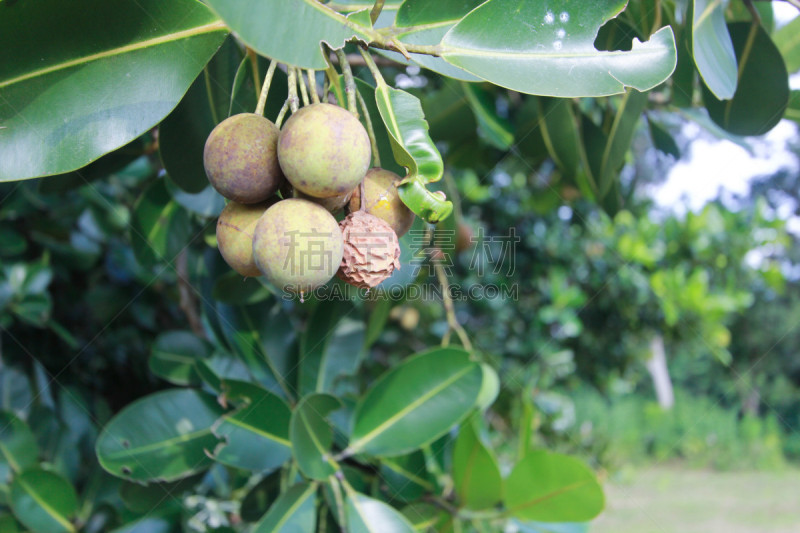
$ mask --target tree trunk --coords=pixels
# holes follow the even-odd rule
[[[646,362],[646,366],[651,376],[659,405],[665,410],[671,409],[674,404],[674,396],[672,382],[668,370],[663,339],[662,335],[655,335],[651,340],[650,345],[651,355],[650,359]]]

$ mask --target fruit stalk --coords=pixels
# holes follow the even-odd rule
[[[355,82],[351,68],[343,49],[337,49],[336,53],[345,82],[345,90],[347,98],[347,102],[348,110],[358,119],[358,112],[356,104],[356,87]]]
[[[254,114],[263,115],[266,102],[271,83],[277,64],[276,60],[272,60],[269,66],[264,80],[255,112]]]

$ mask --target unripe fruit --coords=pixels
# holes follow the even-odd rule
[[[284,180],[277,158],[277,140],[280,132],[272,122],[258,114],[244,113],[229,117],[214,128],[208,138],[204,148],[204,165],[209,182],[221,194],[229,199],[240,203],[249,204],[261,202],[272,196]]]
[[[343,108],[328,103],[318,103],[301,108],[288,119],[280,133],[277,150],[280,165],[286,177],[296,189],[316,198],[326,198],[349,193],[363,178],[369,166],[371,151],[369,137],[364,127],[353,115]]]
[[[256,265],[272,284],[277,288],[302,295],[328,282],[335,274],[341,262],[343,253],[342,233],[336,220],[325,208],[304,199],[287,199],[279,202],[269,208],[258,221],[254,230],[253,253]]]
[[[229,202],[222,211],[218,219],[216,229],[217,245],[222,256],[229,265],[242,276],[249,277],[261,276],[261,273],[256,266],[253,257],[253,236],[256,224],[267,208],[274,204],[276,200],[271,200],[263,203],[246,205],[233,202]]]
[[[399,237],[405,234],[412,226],[415,215],[401,200],[397,189],[397,184],[401,179],[398,175],[388,170],[376,167],[369,170],[364,179],[365,201],[365,208],[367,212],[378,217],[388,223]],[[360,208],[360,192],[357,188],[350,201],[349,208],[352,213]]]
[[[350,200],[352,195],[352,191],[342,195],[339,195],[327,198],[317,198],[310,196],[298,191],[298,197],[311,201],[323,207],[333,214],[338,214]]]

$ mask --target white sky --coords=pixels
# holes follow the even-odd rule
[[[659,206],[683,213],[687,208],[696,211],[719,195],[746,194],[749,189],[749,181],[755,177],[771,174],[783,168],[798,169],[798,160],[786,149],[787,141],[798,136],[798,128],[794,122],[782,120],[775,128],[763,136],[748,139],[747,143],[752,147],[750,152],[741,146],[727,140],[715,139],[711,140],[701,134],[701,126],[689,121],[683,128],[682,134],[693,140],[681,159],[670,171],[667,180],[653,191],[653,197]],[[782,26],[799,14],[797,8],[785,2],[772,2],[778,26]],[[791,89],[800,89],[800,72],[790,78]],[[799,220],[795,226],[800,230]]]

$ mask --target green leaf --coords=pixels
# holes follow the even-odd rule
[[[201,381],[195,370],[195,363],[200,359],[204,359],[210,356],[211,348],[206,341],[188,331],[171,331],[160,334],[153,344],[151,355],[148,362],[150,370],[158,376],[176,385],[199,385]]]
[[[648,98],[647,94],[634,90],[630,90],[623,96],[610,129],[603,154],[598,178],[601,198],[605,197],[617,180],[619,172],[624,164],[626,155],[631,145],[636,127],[647,103]]]
[[[482,373],[482,386],[476,404],[477,409],[484,411],[490,407],[494,403],[498,396],[500,391],[500,379],[493,367],[486,363],[481,363]]]
[[[246,395],[247,400],[242,408],[223,417],[213,428],[214,434],[225,441],[225,445],[220,447],[215,454],[215,460],[228,465],[256,472],[268,472],[274,470],[291,457],[291,444],[289,440],[289,426],[291,415],[289,407],[284,400],[257,385],[243,381],[223,380],[222,385],[223,391],[230,388],[231,384],[236,385],[236,396],[240,398]],[[228,393],[227,398],[232,399]]]
[[[173,389],[149,395],[130,404],[117,414],[103,429],[97,441],[96,451],[101,466],[112,475],[132,480],[143,481],[153,480],[170,481],[182,478],[205,469],[212,463],[207,454],[213,451],[219,442],[210,428],[223,413],[223,409],[217,404],[212,396],[190,389]]]
[[[457,348],[437,348],[416,355],[381,376],[359,401],[354,414],[354,429],[348,449],[350,453],[365,453],[382,456],[404,455],[431,442],[445,433],[474,408],[482,383],[482,371],[479,364],[470,360],[469,353]]]
[[[330,413],[342,407],[340,400],[328,394],[312,394],[303,398],[292,413],[289,432],[292,445],[292,451],[300,469],[306,476],[313,479],[322,480],[326,479],[336,471],[335,466],[330,457],[333,440],[333,430],[330,424],[325,418]]]
[[[503,482],[495,455],[480,439],[475,421],[467,420],[461,427],[453,452],[453,480],[458,497],[464,507],[475,510],[487,509],[493,506],[501,500],[503,493]]]
[[[18,473],[26,468],[37,464],[39,450],[34,436],[27,424],[11,412],[3,410],[0,414],[0,484],[8,482],[12,473]]]
[[[180,512],[183,507],[183,495],[188,492],[196,493],[196,485],[201,481],[202,473],[191,477],[168,483],[154,483],[142,484],[138,482],[122,482],[119,491],[120,497],[127,508],[137,514],[147,514],[153,512]]]
[[[297,533],[314,531],[316,520],[316,509],[315,502],[317,483],[300,483],[293,486],[281,495],[272,505],[265,515],[253,526],[252,533]]]
[[[505,494],[505,504],[511,515],[522,520],[532,520],[544,522],[579,522],[591,520],[601,512],[604,506],[604,497],[603,492],[593,472],[578,459],[541,450],[528,453],[515,467],[506,481]]]
[[[800,123],[800,90],[795,90],[791,92],[790,97],[789,103],[785,114],[785,118],[792,120],[796,122]]]
[[[682,156],[679,148],[673,137],[663,125],[648,115],[647,118],[649,129],[654,147],[663,153],[668,155],[672,155],[675,159],[679,159]]]
[[[78,509],[77,496],[74,487],[65,479],[56,473],[36,468],[26,470],[15,477],[11,484],[10,491],[10,503],[15,516],[30,530],[34,533],[71,533],[77,531],[71,521]]]
[[[402,509],[403,514],[413,526],[415,531],[422,532],[435,531],[435,526],[444,518],[445,514],[441,509],[430,503],[418,502],[407,506]]]
[[[108,3],[80,0],[67,3],[56,0],[42,0],[34,2],[5,2],[0,8],[0,109],[4,129],[0,131],[0,153],[4,153],[0,181],[18,180],[72,171],[132,141],[154,126],[174,108],[204,65],[220,45],[226,33],[225,27],[197,0],[178,0],[167,3],[156,0],[124,0]]]
[[[539,124],[546,147],[550,156],[559,168],[569,177],[573,177],[578,174],[581,161],[581,143],[580,132],[572,101],[567,99],[538,98]],[[588,190],[583,192],[590,198],[595,198],[598,192],[597,186],[593,179],[590,175],[587,179]]]
[[[23,533],[22,525],[10,514],[6,513],[0,513],[0,530],[4,533]]]
[[[424,454],[419,450],[410,454],[381,460],[380,472],[381,482],[385,485],[392,500],[397,499],[404,501],[412,501],[417,499],[425,493],[431,493],[436,489],[427,471]]]
[[[246,56],[243,60],[239,49],[231,36],[223,45],[197,78],[179,104],[159,126],[159,142],[161,159],[169,176],[182,190],[192,193],[198,193],[208,186],[203,160],[203,152],[206,140],[215,126],[233,113],[253,112],[256,106],[256,92],[251,63]],[[287,94],[286,74],[279,70],[275,74],[267,100],[265,115],[269,118],[275,118]],[[245,66],[237,94],[233,97],[234,83],[241,60]],[[262,60],[259,74],[263,75],[266,70],[266,61]],[[258,90],[262,86],[259,79]]]
[[[703,89],[703,99],[711,119],[725,130],[736,135],[761,135],[772,129],[782,118],[787,106],[790,94],[787,70],[781,55],[764,29],[758,24],[742,22],[728,25],[739,65],[739,75],[737,89],[732,99],[723,101],[717,99],[704,84]]]
[[[737,62],[730,36],[725,23],[724,6],[720,0],[693,0],[692,42],[694,61],[701,76],[709,90],[720,100],[731,98],[736,90],[737,80]]]
[[[774,42],[784,58],[788,72],[793,73],[797,72],[800,68],[800,18],[796,18],[776,32],[773,36]]]
[[[309,318],[306,328],[300,340],[300,353],[299,386],[301,394],[316,392],[334,392],[335,381],[339,376],[355,374],[363,357],[364,335],[364,322],[344,319],[353,312],[353,304],[348,301],[321,301],[316,307]]]
[[[275,301],[271,299],[251,305],[230,306],[217,304],[217,311],[225,336],[233,351],[258,381],[268,389],[274,392],[282,392],[286,398],[291,399],[294,391],[290,383],[294,383],[295,359],[296,352],[292,348],[295,338],[295,331],[287,315]]]
[[[232,270],[220,276],[215,282],[212,295],[216,301],[223,303],[245,305],[254,304],[268,299],[272,295],[269,291],[262,283],[259,279],[253,277],[243,278],[240,274]]]
[[[392,507],[381,501],[374,499],[348,488],[345,509],[349,533],[415,533],[414,528],[403,515]]]
[[[172,262],[189,241],[192,231],[188,213],[173,200],[167,190],[165,180],[160,178],[149,186],[142,194],[134,206],[134,211],[130,228],[132,247],[137,260],[145,266],[153,266],[159,263],[167,263]]]
[[[415,213],[428,222],[435,223],[447,217],[452,211],[452,203],[425,188],[426,184],[440,180],[443,174],[443,164],[441,155],[428,134],[428,127],[419,99],[407,92],[389,87],[381,80],[375,92],[375,99],[383,122],[390,136],[395,160],[407,169],[407,175],[398,189],[402,201]]]
[[[506,119],[497,116],[494,94],[479,85],[462,83],[463,91],[471,108],[477,119],[479,136],[493,147],[505,151],[509,149],[514,142],[514,135],[510,122]]]
[[[309,69],[325,70],[326,64],[319,42],[324,41],[334,48],[340,48],[345,41],[355,37],[365,38],[365,32],[371,31],[368,21],[368,10],[360,11],[346,17],[315,0],[297,0],[289,2],[285,0],[208,0],[208,4],[214,9],[231,29],[249,46],[262,55],[275,59],[281,62]]]
[[[631,51],[599,51],[593,46],[599,27],[622,11],[626,2],[622,0],[606,0],[575,5],[567,0],[518,2],[513,0],[489,0],[468,14],[446,34],[439,46],[441,57],[450,63],[497,85],[525,93],[565,97],[600,96],[621,93],[628,86],[645,91],[657,86],[670,76],[677,64],[674,36],[670,27],[661,28],[645,43],[634,39]]]

